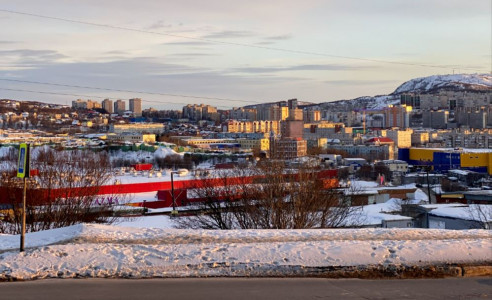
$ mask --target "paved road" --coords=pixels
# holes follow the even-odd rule
[[[15,300],[30,299],[70,300],[81,299],[136,299],[140,300],[155,299],[211,299],[215,300],[226,299],[246,299],[250,300],[267,299],[271,300],[280,299],[417,299],[492,299],[492,278],[467,278],[400,280],[320,279],[312,278],[266,279],[258,278],[206,278],[202,279],[150,279],[146,280],[112,279],[68,279],[60,280],[56,279],[25,282],[6,282],[0,283],[0,299],[11,299]]]

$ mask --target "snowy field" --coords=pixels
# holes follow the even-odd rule
[[[312,230],[233,230],[227,231],[171,229],[172,223],[167,216],[151,216],[115,226],[84,224],[59,229],[27,234],[26,239],[26,252],[18,253],[19,236],[0,235],[0,279],[22,279],[90,277],[117,277],[138,278],[161,277],[228,276],[289,276],[291,271],[311,267],[380,265],[385,266],[412,266],[454,263],[478,263],[491,260],[492,244],[492,233],[485,230],[470,230],[460,231],[421,229],[364,229]],[[142,228],[150,225],[159,228]]]

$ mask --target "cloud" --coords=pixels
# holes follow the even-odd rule
[[[0,77],[13,77],[27,80],[93,87],[161,93],[192,95],[207,97],[250,99],[250,103],[211,100],[207,102],[212,105],[229,107],[250,104],[256,101],[265,101],[275,97],[289,97],[288,93],[284,87],[287,83],[291,87],[304,82],[309,82],[304,78],[289,76],[274,76],[269,74],[247,75],[233,74],[207,68],[197,68],[189,65],[164,63],[160,60],[153,58],[138,58],[106,62],[83,62],[61,63],[56,62],[40,65],[28,70],[0,70]],[[180,101],[184,104],[206,102],[202,99],[184,98],[146,94],[135,94],[123,92],[81,88],[50,86],[23,83],[12,83],[8,88],[45,91],[78,95],[91,95],[95,97],[130,98],[139,96],[147,100],[159,100]],[[64,101],[73,100],[71,96],[49,96]],[[25,96],[42,100],[47,95],[43,95],[29,95]],[[259,90],[263,90],[260,98],[257,94]]]
[[[64,58],[68,57],[56,51],[52,50],[43,50],[21,49],[15,49],[13,50],[0,50],[0,56],[7,56],[28,57],[32,58],[34,57],[39,58],[40,60],[55,59]]]
[[[292,39],[292,35],[290,34],[286,34],[284,35],[271,36],[265,38],[268,40],[272,40],[276,41],[283,40],[287,40]]]
[[[60,61],[64,59],[69,57],[65,55],[53,50],[42,50],[20,49],[16,49],[14,50],[0,50],[0,60],[11,68],[32,68],[38,65],[47,64]]]
[[[198,57],[214,56],[218,56],[218,54],[207,53],[189,52],[188,53],[184,52],[185,53],[177,53],[168,55],[168,56],[183,57],[191,58]]]
[[[209,42],[204,41],[200,41],[196,40],[198,41],[186,41],[174,42],[170,42],[162,43],[162,45],[171,46],[194,46],[209,45],[214,44]]]
[[[263,41],[255,43],[255,45],[263,45],[263,46],[275,44],[274,42],[270,41]]]
[[[401,81],[399,80],[353,80],[347,79],[349,80],[335,80],[325,81],[326,84],[337,86],[358,85],[356,86],[369,85],[373,85],[390,84],[395,85],[401,83]]]
[[[229,31],[225,30],[227,31],[222,31],[206,35],[202,38],[208,39],[212,39],[235,38],[240,38],[257,36],[257,34],[250,31]]]
[[[373,66],[355,66],[335,64],[327,64],[323,65],[317,64],[303,64],[305,65],[300,65],[284,67],[251,67],[237,68],[229,69],[233,72],[244,73],[271,73],[275,72],[298,71],[333,71],[356,70],[372,68],[376,68]]]
[[[171,28],[174,26],[171,24],[165,23],[165,21],[164,20],[160,20],[152,24],[147,27],[145,27],[145,29],[150,30],[160,29],[165,28]]]
[[[123,51],[119,50],[115,50],[113,51],[109,51],[105,52],[105,54],[116,55],[126,55],[130,53]]]

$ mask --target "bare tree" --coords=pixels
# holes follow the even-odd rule
[[[478,204],[469,204],[467,208],[466,209],[468,215],[471,221],[474,221],[475,227],[483,229],[491,229],[492,223],[492,205]]]
[[[58,151],[47,147],[38,149],[31,162],[32,169],[38,170],[39,175],[28,180],[28,190],[26,202],[26,231],[30,232],[68,226],[80,223],[110,223],[114,221],[113,207],[96,205],[99,190],[102,185],[109,183],[111,176],[110,160],[105,152],[79,151]],[[4,221],[0,227],[0,232],[16,233],[20,232],[21,217],[22,213],[20,206],[22,195],[22,181],[15,177],[15,158],[11,154],[2,166],[2,176],[0,184],[1,193],[0,198],[11,210],[4,217]]]
[[[286,168],[282,163],[271,161],[267,164],[255,167],[222,171],[215,175],[214,180],[202,180],[201,186],[194,189],[195,197],[202,201],[197,204],[200,212],[190,217],[179,219],[180,227],[231,229],[238,228],[247,229],[276,229],[327,228],[343,226],[343,222],[351,213],[350,203],[334,186],[330,186],[330,181],[319,178],[319,170],[311,168],[301,167],[295,170]]]

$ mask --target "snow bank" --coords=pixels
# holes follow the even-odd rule
[[[26,235],[27,252],[20,253],[12,249],[18,246],[18,236],[0,236],[0,278],[28,279],[58,277],[62,278],[81,277],[129,277],[133,278],[156,277],[227,276],[248,276],[259,271],[279,275],[278,270],[290,270],[313,267],[383,265],[397,266],[481,262],[489,260],[492,236],[490,231],[480,230],[457,231],[421,229],[356,229],[334,230],[232,230],[228,231],[130,228],[99,225],[77,225],[71,227]]]
[[[179,153],[178,153],[173,150],[173,149],[165,147],[159,147],[154,153],[154,157],[157,158],[164,158],[169,155],[184,155]]]

